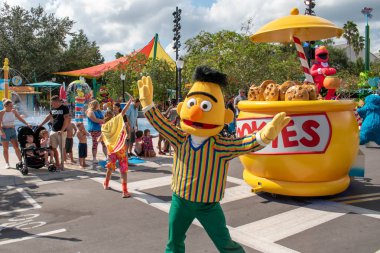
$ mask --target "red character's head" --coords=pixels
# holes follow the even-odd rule
[[[315,51],[315,57],[316,61],[321,62],[328,62],[329,58],[329,54],[328,51],[325,46],[322,46],[318,47]]]

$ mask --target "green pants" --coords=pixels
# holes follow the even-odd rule
[[[244,252],[243,248],[237,243],[232,240],[226,225],[225,217],[219,202],[213,203],[199,203],[186,200],[181,198],[173,193],[172,197],[172,201],[169,213],[169,237],[166,248],[166,253],[180,253],[185,252],[185,244],[186,232],[195,218],[197,218],[202,225],[213,242],[221,253],[239,253]]]

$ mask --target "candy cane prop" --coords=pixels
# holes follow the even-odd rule
[[[354,114],[358,124],[360,130],[362,124],[362,120],[363,121],[358,112],[356,111],[358,110],[354,110]]]
[[[300,60],[301,64],[303,68],[303,71],[307,81],[311,83],[315,83],[314,82],[313,78],[310,73],[310,68],[307,61],[304,51],[303,47],[302,47],[300,39],[297,37],[293,36],[293,40],[295,44],[297,51],[298,56]]]

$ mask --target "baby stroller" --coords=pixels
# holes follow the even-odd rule
[[[32,168],[37,169],[44,167],[46,163],[44,158],[43,151],[50,151],[50,148],[40,148],[40,139],[39,135],[41,131],[46,129],[43,127],[35,127],[32,129],[26,126],[22,126],[18,128],[18,134],[17,138],[21,148],[22,161],[17,164],[16,167],[23,175],[28,175],[28,168]],[[27,138],[28,134],[34,136],[34,143],[36,144],[36,148],[32,147],[26,149]],[[49,164],[47,167],[50,172],[55,172],[57,167],[53,164]]]

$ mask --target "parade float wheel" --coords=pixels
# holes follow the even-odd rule
[[[48,167],[48,171],[51,172],[56,172],[57,170],[56,166],[54,164],[50,164]]]
[[[20,171],[22,174],[23,175],[27,175],[28,173],[28,166],[27,168],[26,164],[23,164],[20,169]]]

